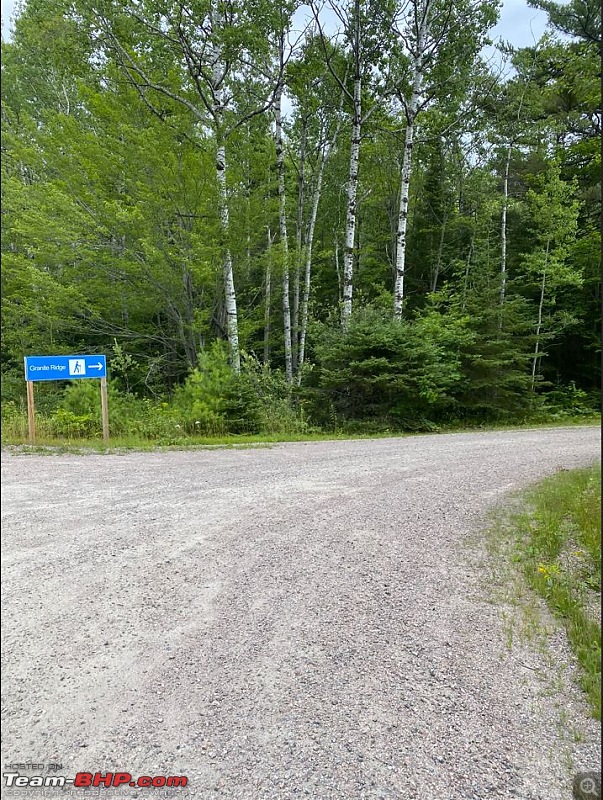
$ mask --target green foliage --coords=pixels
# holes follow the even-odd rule
[[[137,361],[132,355],[126,352],[116,339],[114,339],[112,358],[110,358],[109,365],[112,377],[114,381],[118,380],[120,385],[124,388],[126,392],[130,392],[130,385],[132,373],[137,368]]]
[[[79,437],[87,437],[95,435],[98,427],[94,414],[76,414],[64,408],[59,408],[52,416],[52,431],[58,436],[64,436],[68,438]]]
[[[130,393],[120,391],[116,382],[110,381],[108,385],[108,401],[111,436],[130,436],[162,442],[178,438],[181,432],[178,418],[169,407],[169,403],[153,401],[147,398],[140,398]],[[50,416],[49,425],[42,420],[43,430],[50,428],[50,433],[59,437],[76,438],[85,436],[100,438],[102,434],[102,428],[99,385],[96,381],[76,381],[65,389],[59,408]]]
[[[601,44],[601,8],[599,3],[594,0],[572,0],[566,3],[558,3],[553,0],[529,0],[529,6],[542,9],[548,13],[550,21],[555,28],[567,35],[581,38],[594,44]]]
[[[291,392],[282,374],[263,365],[253,356],[243,353],[241,375],[235,375],[229,367],[227,351],[222,342],[216,342],[199,356],[199,366],[191,372],[183,387],[175,392],[174,407],[186,431],[218,435],[226,433],[288,433],[301,432],[307,428],[300,410],[293,407],[291,400]]]
[[[190,432],[197,430],[217,435],[227,432],[230,425],[241,430],[248,426],[253,427],[256,422],[255,403],[245,407],[245,400],[249,400],[244,383],[233,372],[229,367],[227,350],[221,342],[214,342],[210,348],[200,354],[198,365],[190,374],[181,388],[177,389],[174,399],[174,405],[180,415],[186,430]]]
[[[307,351],[301,391],[283,381],[282,244],[279,240],[271,112],[264,104],[272,89],[266,66],[275,60],[278,32],[287,25],[295,4],[275,6],[262,0],[220,5],[221,23],[201,30],[186,19],[172,37],[155,35],[157,6],[146,0],[123,4],[30,0],[19,9],[13,40],[2,44],[2,395],[5,425],[26,433],[23,355],[101,351],[108,355],[112,431],[165,441],[206,434],[265,432],[293,436],[319,424],[330,430],[425,429],[455,421],[560,419],[589,414],[600,384],[600,116],[599,65],[600,11],[594,0],[533,0],[564,38],[548,34],[536,46],[511,52],[513,74],[505,80],[492,76],[477,55],[497,14],[495,2],[433,2],[418,135],[414,149],[408,221],[405,319],[398,327],[388,322],[406,119],[383,91],[387,73],[408,101],[414,9],[374,0],[360,2],[363,124],[354,255],[355,320],[346,335],[330,324],[340,313],[351,100],[332,73],[351,91],[353,24],[333,43],[309,33],[288,63],[284,81],[295,108],[286,126],[285,163],[292,311],[298,274],[302,286],[309,214],[322,148],[338,129],[324,172],[313,247]],[[83,382],[81,387],[36,386],[39,428],[66,437],[101,434],[97,387]],[[221,257],[227,244],[232,255],[241,350],[266,354],[273,370],[244,354],[241,376],[230,375],[219,343],[227,334]],[[218,44],[227,58],[224,112],[213,118],[204,102],[211,94],[211,69],[187,74],[180,44],[188,38],[200,57]],[[501,218],[505,157],[511,142],[505,303],[500,308]],[[215,166],[216,145],[226,143],[229,231],[222,229]],[[134,87],[123,70],[113,34],[156,88]],[[268,262],[272,264],[269,329],[265,331]],[[170,2],[165,7],[167,28],[181,16]],[[401,28],[397,37],[391,16],[397,11]]]
[[[325,328],[321,343],[316,346],[316,373],[318,400],[326,409],[333,408],[341,420],[369,420],[385,422],[398,429],[421,430],[453,404],[452,393],[461,380],[460,345],[469,338],[465,329],[465,321],[443,316],[434,311],[426,312],[412,321],[395,322],[373,308],[367,308],[356,313],[346,333],[337,328]]]
[[[553,420],[561,420],[570,418],[591,417],[600,411],[598,392],[587,392],[577,387],[574,381],[567,386],[560,386],[548,391],[544,397],[544,401],[542,413],[542,418]]]
[[[238,383],[247,387],[247,397],[251,397],[257,416],[258,429],[264,434],[296,434],[311,433],[312,429],[305,416],[303,402],[293,395],[292,387],[288,385],[282,371],[272,369],[253,356],[242,354],[242,370]]]
[[[500,303],[498,282],[486,282],[481,286],[477,286],[465,304],[468,331],[473,335],[462,345],[461,354],[463,381],[455,396],[462,419],[482,419],[494,421],[526,418],[534,403],[530,387],[529,366],[534,347],[533,326],[527,302],[521,297],[507,296],[504,305]]]

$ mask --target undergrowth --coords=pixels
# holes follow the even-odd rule
[[[521,509],[511,513],[510,522],[512,539],[511,558],[518,565],[528,584],[545,602],[556,618],[563,623],[570,644],[580,666],[580,682],[587,695],[593,715],[601,719],[601,629],[600,612],[601,570],[601,467],[597,466],[569,471],[563,470],[539,483],[525,493]]]

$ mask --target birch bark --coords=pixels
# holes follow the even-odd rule
[[[330,1],[330,8],[343,24],[346,41],[350,48],[352,79],[352,92],[349,88],[347,68],[343,79],[333,67],[327,41],[319,16],[316,2],[310,0],[325,58],[326,66],[338,84],[343,96],[347,97],[352,106],[350,155],[347,188],[345,229],[343,246],[343,273],[341,285],[341,324],[344,331],[348,326],[352,313],[354,286],[354,267],[356,251],[356,234],[358,211],[358,194],[360,151],[362,128],[376,109],[381,105],[373,98],[364,114],[362,101],[363,79],[370,84],[374,65],[384,53],[384,47],[392,21],[390,11],[385,5],[367,3],[362,0],[351,0],[350,5],[345,7]],[[336,264],[339,274],[338,249],[336,243]],[[389,86],[389,74],[385,81]],[[388,90],[382,93],[387,97]]]
[[[306,241],[304,283],[301,307],[301,323],[297,371],[297,386],[301,385],[303,367],[305,356],[305,346],[307,331],[312,259],[313,243],[318,210],[322,189],[323,179],[325,166],[339,135],[340,124],[338,124],[332,139],[322,151],[315,185],[312,200],[312,205]]]
[[[422,79],[420,60],[415,60],[415,71],[411,98],[407,111],[407,121],[401,178],[400,198],[396,240],[395,280],[394,287],[394,319],[401,319],[403,311],[407,237],[408,212],[412,163],[412,154],[415,125],[415,120],[418,108]]]
[[[500,290],[500,302],[501,306],[504,304],[506,292],[507,266],[507,224],[508,202],[508,190],[510,165],[512,150],[512,144],[510,144],[508,149],[503,180],[503,206],[501,214],[501,274],[500,279],[501,283]]]
[[[227,68],[222,61],[222,48],[218,43],[214,43],[212,57],[211,90],[213,101],[212,113],[216,137],[216,172],[218,188],[219,217],[221,225],[223,274],[226,321],[231,366],[236,374],[240,374],[240,353],[239,349],[237,303],[233,272],[232,256],[230,246],[230,218],[229,214],[226,169],[227,169],[226,150],[223,132],[224,98],[224,84]],[[212,30],[216,29],[218,23],[216,18],[217,8],[212,4],[210,19]]]
[[[281,79],[275,95],[274,111],[275,115],[275,137],[279,206],[279,229],[282,252],[282,271],[283,319],[285,370],[287,383],[291,383],[293,378],[291,324],[289,256],[287,227],[285,177],[282,126],[282,95],[283,85]],[[284,57],[284,33],[279,40],[279,55],[281,74],[283,69]]]
[[[299,362],[299,339],[300,335],[299,320],[300,298],[300,285],[303,254],[303,244],[304,204],[306,187],[305,182],[306,177],[305,172],[307,128],[308,120],[306,116],[302,119],[302,126],[300,146],[300,159],[298,179],[297,213],[296,228],[296,254],[294,276],[292,319],[293,368],[297,369]]]
[[[224,143],[220,143],[217,148],[216,167],[219,196],[219,212],[222,232],[223,262],[223,278],[224,282],[226,319],[231,365],[236,374],[240,373],[240,356],[238,334],[238,327],[237,304],[233,273],[232,257],[229,243],[230,223],[226,179],[226,155]]]
[[[532,362],[531,381],[531,389],[534,391],[536,379],[536,375],[540,358],[540,338],[542,329],[542,325],[544,302],[546,287],[546,279],[550,246],[550,238],[546,245],[545,261],[543,270],[538,310],[538,317],[536,329],[536,337],[534,357]]]
[[[357,69],[354,78],[352,131],[347,198],[346,227],[344,249],[343,280],[342,328],[347,328],[352,312],[354,260],[354,251],[357,217],[357,200],[362,111],[361,98],[362,83],[360,73]]]
[[[263,361],[267,367],[270,363],[270,324],[271,302],[271,284],[272,262],[272,247],[273,239],[269,227],[267,230],[267,246],[265,276],[265,293],[264,316],[264,344]]]
[[[420,99],[423,88],[427,37],[432,9],[432,0],[425,0],[423,7],[415,0],[414,11],[415,40],[412,49],[412,79],[410,99],[405,105],[407,124],[401,174],[400,200],[396,240],[396,254],[394,292],[394,319],[401,319],[403,312],[407,240],[408,211],[412,165],[412,157],[416,120],[420,107]]]
[[[301,304],[301,323],[299,343],[299,348],[297,372],[297,386],[301,385],[302,373],[305,357],[305,345],[307,332],[309,300],[311,281],[312,249],[319,202],[322,188],[323,174],[325,159],[323,158],[321,162],[319,173],[317,177],[317,183],[313,195],[311,215],[309,221],[306,251],[304,279],[304,283]]]

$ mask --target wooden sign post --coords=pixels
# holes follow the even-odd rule
[[[107,382],[105,375],[100,379],[101,389],[101,408],[102,418],[103,440],[108,443],[109,440],[109,427],[108,404]]]
[[[35,444],[35,418],[34,395],[34,382],[27,380],[27,399],[28,421],[29,442],[33,445]]]

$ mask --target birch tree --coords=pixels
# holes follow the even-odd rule
[[[289,85],[295,109],[293,130],[297,130],[299,149],[298,168],[297,216],[296,234],[298,263],[294,296],[297,298],[294,331],[295,368],[297,385],[301,385],[305,355],[305,349],[309,315],[309,304],[314,240],[326,164],[338,141],[342,123],[342,109],[344,96],[320,56],[324,49],[314,30],[306,41],[301,57],[291,64],[289,76]],[[333,102],[339,94],[339,103]],[[306,210],[306,198],[310,201]],[[300,280],[303,274],[303,286]]]
[[[325,67],[321,48],[314,29],[309,29],[297,57],[289,62],[287,72],[288,90],[294,106],[294,115],[289,134],[290,152],[290,161],[297,173],[295,237],[295,258],[293,274],[293,290],[291,319],[293,367],[296,371],[299,361],[301,278],[305,263],[305,246],[307,230],[307,212],[306,208],[310,189],[308,185],[310,178],[314,128],[325,103],[329,106],[328,97],[329,85],[324,92],[328,72]]]
[[[232,133],[253,117],[266,111],[274,103],[274,95],[280,83],[280,76],[274,81],[267,80],[265,67],[273,25],[272,6],[264,0],[251,4],[235,0],[200,2],[135,2],[131,0],[117,8],[109,2],[102,3],[92,13],[92,26],[97,32],[98,59],[111,54],[151,111],[161,118],[170,116],[165,101],[183,106],[194,117],[200,141],[208,129],[212,132],[215,149],[215,168],[221,236],[220,244],[226,323],[231,365],[235,372],[240,372],[239,327],[232,255],[227,170],[227,144]],[[90,14],[90,8],[86,6],[81,13]]]
[[[226,430],[303,430],[305,423],[329,426],[358,420],[375,426],[428,427],[451,418],[497,419],[533,409],[535,393],[558,404],[599,389],[599,182],[598,9],[593,0],[571,0],[562,7],[544,0],[571,39],[550,39],[512,54],[513,75],[503,82],[470,60],[486,22],[463,18],[469,1],[430,0],[422,62],[416,40],[426,2],[401,4],[388,32],[398,32],[399,53],[386,38],[370,39],[392,9],[374,0],[341,0],[341,12],[371,55],[361,64],[359,152],[351,283],[353,312],[345,330],[340,325],[355,89],[353,52],[340,17],[334,32],[319,9],[323,36],[305,38],[314,55],[290,59],[285,83],[282,72],[291,41],[278,42],[288,20],[277,3],[219,1],[117,0],[27,0],[12,40],[2,46],[2,393],[15,414],[23,395],[22,352],[111,352],[122,389],[137,394],[125,405],[141,409],[137,423],[163,435],[177,415],[194,432],[200,391]],[[286,227],[291,285],[291,371],[306,418],[297,415],[283,357],[282,248]],[[392,319],[392,274],[401,250],[413,266],[402,286],[404,320]],[[232,340],[233,320],[241,340],[242,377],[229,368],[221,338]],[[404,154],[406,154],[407,234],[396,254]],[[281,183],[277,181],[275,102],[281,107]],[[226,287],[230,279],[236,314],[226,315]],[[188,400],[180,406],[178,386],[185,383]],[[396,83],[399,104],[386,93]],[[252,353],[265,357],[260,371]]]
[[[498,144],[499,152],[502,188],[500,219],[500,285],[499,300],[501,308],[506,299],[508,278],[508,223],[509,211],[512,201],[510,187],[514,157],[519,150],[527,145],[538,146],[543,133],[542,126],[528,121],[543,117],[542,95],[534,91],[533,76],[537,68],[539,50],[544,42],[539,42],[535,48],[518,52],[514,52],[505,47],[500,48],[507,54],[511,53],[511,62],[518,75],[499,88],[495,114],[498,118],[498,124],[492,138]]]
[[[277,52],[276,71],[276,90],[274,100],[275,138],[277,178],[279,205],[279,230],[281,247],[282,267],[282,290],[285,373],[287,382],[291,383],[293,379],[292,330],[290,298],[290,268],[289,245],[287,226],[287,199],[285,183],[285,168],[282,115],[282,104],[284,84],[285,67],[290,56],[292,48],[287,53],[291,14],[294,6],[282,4],[277,8],[280,19],[278,27],[276,47]]]
[[[326,64],[351,107],[351,133],[344,242],[341,319],[343,328],[347,328],[352,312],[356,235],[358,211],[357,199],[359,182],[360,152],[363,128],[375,110],[381,107],[391,88],[389,77],[389,49],[395,8],[389,0],[353,0],[347,5],[340,5],[334,0],[330,0],[327,6],[335,15],[341,27],[341,32],[348,59],[346,74],[342,75],[335,67],[332,55],[327,46],[327,39],[318,9],[314,5],[314,12],[323,46]]]
[[[312,197],[310,216],[308,223],[305,252],[305,265],[303,290],[301,304],[301,322],[299,340],[299,349],[297,369],[297,384],[301,386],[305,355],[305,348],[308,324],[308,317],[314,237],[319,204],[321,197],[325,166],[334,147],[338,137],[342,121],[338,121],[324,132],[324,138],[320,140],[318,163]]]
[[[393,310],[395,319],[401,319],[403,310],[407,244],[408,219],[413,147],[416,135],[418,117],[435,98],[444,96],[453,97],[459,95],[459,90],[467,85],[469,74],[485,41],[486,32],[496,19],[496,4],[491,0],[410,0],[399,12],[395,27],[406,75],[398,85],[397,94],[402,107],[405,123],[405,136],[401,168],[398,221],[397,226]]]

